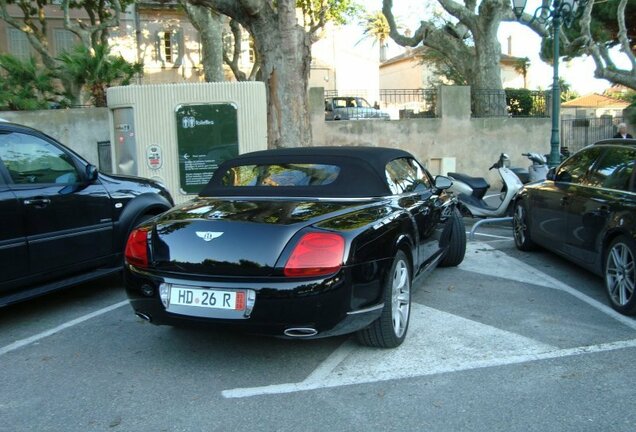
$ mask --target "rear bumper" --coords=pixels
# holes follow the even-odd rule
[[[325,279],[301,280],[292,280],[285,278],[234,281],[222,280],[200,280],[160,276],[142,272],[128,266],[124,272],[126,290],[132,307],[137,314],[147,317],[152,323],[159,325],[192,325],[234,328],[244,332],[285,337],[285,330],[293,328],[314,329],[316,334],[301,336],[305,338],[318,338],[351,333],[366,327],[379,317],[383,309],[381,287],[386,265],[375,264],[376,274],[370,274],[367,268],[345,268],[336,274]],[[199,317],[171,312],[164,307],[159,296],[159,285],[165,282],[225,290],[253,290],[256,294],[254,306],[249,317],[230,319]],[[148,286],[153,288],[151,293]]]

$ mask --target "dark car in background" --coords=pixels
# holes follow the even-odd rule
[[[454,197],[444,192],[452,183],[447,177],[433,178],[409,153],[395,149],[355,147],[309,147],[249,153],[223,163],[198,197],[138,227],[131,233],[126,249],[125,286],[133,308],[137,315],[153,323],[175,325],[193,323],[229,326],[250,332],[293,338],[315,338],[356,332],[362,344],[394,348],[404,340],[408,328],[413,278],[426,274],[437,265],[456,266],[463,260],[466,246],[466,232]]]
[[[341,97],[333,97],[325,99],[325,120],[350,120],[373,119],[390,120],[390,115],[376,107],[372,106],[362,97],[343,96]]]
[[[540,245],[562,256],[603,277],[608,297],[612,307],[623,314],[636,315],[636,298],[634,291],[636,280],[635,258],[636,252],[636,139],[612,139],[602,141],[583,149],[570,157],[554,170],[549,171],[547,181],[525,186],[515,204],[513,222],[514,237],[517,247],[522,250],[530,250],[536,245]]]
[[[156,182],[144,179],[103,174],[81,157],[52,138],[34,129],[6,122],[0,123],[0,307],[55,290],[120,271],[123,265],[123,254],[125,242],[129,233],[135,225],[167,210],[174,204],[166,188]]]

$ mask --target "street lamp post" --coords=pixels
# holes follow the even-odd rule
[[[559,38],[561,26],[563,24],[569,27],[575,19],[579,17],[589,0],[552,0],[551,6],[541,6],[536,9],[530,23],[535,20],[542,24],[547,24],[551,25],[553,34],[553,74],[552,97],[552,126],[550,144],[549,167],[556,167],[560,162],[560,138],[559,133],[560,111],[559,59]],[[522,17],[527,1],[528,0],[512,0],[513,6],[513,12],[519,21]]]

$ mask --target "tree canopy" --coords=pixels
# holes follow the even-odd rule
[[[628,0],[607,1],[589,0],[585,8],[580,9],[581,17],[575,20],[570,28],[562,27],[560,33],[560,45],[562,55],[569,57],[574,57],[582,55],[589,55],[595,62],[595,77],[608,80],[613,83],[636,89],[636,79],[635,34],[636,22],[632,19],[626,21],[626,17],[636,17],[636,3]],[[527,26],[543,37],[543,44],[542,57],[551,61],[551,46],[552,42],[551,27],[551,21],[533,19],[532,10],[522,15],[520,22]],[[616,56],[624,56],[630,64],[626,67],[618,67],[616,60]],[[614,46],[619,48],[619,53],[611,50]],[[508,17],[507,20],[514,21],[515,17]]]

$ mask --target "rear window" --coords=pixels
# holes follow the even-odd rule
[[[295,187],[296,186],[324,186],[334,182],[340,173],[340,167],[335,165],[321,164],[313,164],[292,163],[288,164],[264,164],[242,165],[231,167],[223,174],[222,181],[222,185],[228,187],[273,186]]]

